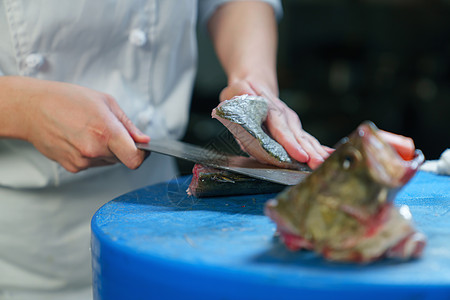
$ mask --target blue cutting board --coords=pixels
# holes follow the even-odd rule
[[[266,200],[275,195],[261,195],[198,199],[186,196],[185,191],[192,177],[183,177],[164,183],[131,192],[109,202],[99,209],[92,220],[93,285],[95,299],[268,299],[450,299],[450,177],[441,176],[420,172],[412,180],[398,195],[396,203],[409,205],[417,227],[427,235],[428,243],[421,259],[407,262],[384,260],[368,265],[334,263],[326,261],[312,252],[304,251],[294,253],[287,250],[273,237],[275,226],[263,213],[263,206]]]

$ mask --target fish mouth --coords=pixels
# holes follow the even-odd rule
[[[278,203],[278,199],[271,199],[266,202],[264,209],[265,215],[269,217],[277,225],[276,234],[280,236],[281,241],[285,244],[287,248],[293,251],[297,251],[301,249],[306,249],[313,250],[313,244],[302,236],[295,227],[295,226],[288,221],[288,219],[281,216],[277,210]]]
[[[299,237],[300,233],[297,230],[294,225],[289,222],[288,219],[279,214],[278,209],[278,199],[274,198],[275,199],[269,199],[266,203],[264,209],[264,214],[271,219],[277,226],[277,231],[282,234],[298,235]]]
[[[414,175],[418,170],[421,164],[424,162],[425,158],[421,150],[417,149],[416,149],[414,153],[414,156],[412,160],[403,160],[402,163],[404,166],[405,171],[403,176],[399,179],[401,184],[406,184]]]
[[[372,123],[365,123],[358,128],[358,133],[362,138],[363,148],[364,148],[370,173],[375,180],[390,187],[395,187],[402,186],[408,182],[415,174],[425,159],[421,150],[415,148],[413,157],[410,159],[404,159],[402,155],[398,152],[396,148],[390,144],[380,132],[380,130]]]
[[[274,221],[277,225],[277,230],[280,231],[284,232],[288,232],[292,234],[297,234],[297,233],[294,227],[283,218],[277,211],[278,201],[277,199],[269,199],[266,203],[264,209],[264,214]]]

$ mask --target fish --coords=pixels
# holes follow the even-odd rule
[[[284,185],[254,178],[239,174],[218,169],[200,164],[195,164],[192,171],[193,175],[189,186],[187,190],[187,194],[199,198],[207,197],[230,196],[253,194],[266,194],[277,193],[283,190],[286,186]]]
[[[261,96],[243,94],[221,102],[217,107],[212,110],[211,116],[219,121],[231,132],[238,143],[247,154],[262,163],[290,169],[302,169],[302,165],[289,156],[285,149],[268,134],[266,132],[263,125],[268,113],[269,107],[268,100]]]
[[[408,206],[404,205],[399,207],[394,204],[395,197],[401,188],[413,177],[424,160],[424,154],[417,149],[410,160],[406,160],[383,138],[386,134],[380,130],[371,121],[365,121],[354,131],[338,143],[335,150],[324,162],[299,184],[285,189],[274,198],[267,200],[263,211],[276,225],[276,231],[280,241],[291,251],[308,250],[313,251],[327,260],[341,262],[369,263],[384,258],[407,260],[421,257],[426,243],[426,236],[415,228]]]

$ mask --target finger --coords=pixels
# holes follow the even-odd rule
[[[107,160],[111,160],[111,163],[116,163],[117,160],[108,148],[102,147],[95,147],[96,143],[91,143],[88,141],[80,144],[75,142],[69,141],[64,142],[59,144],[59,149],[56,153],[52,153],[48,151],[43,151],[47,157],[59,163],[63,168],[72,173],[76,173],[97,164],[93,162],[100,157],[103,157]],[[42,151],[42,148],[39,150]]]
[[[301,147],[309,156],[309,161],[313,160],[319,164],[324,161],[323,160],[322,156],[317,152],[316,148],[313,143],[312,144],[310,140],[307,133],[303,131],[301,134],[296,134],[296,139],[298,143]]]
[[[319,158],[316,156],[312,157],[311,158],[307,163],[307,164],[310,168],[314,170],[318,168],[324,161],[322,158]]]
[[[274,139],[283,146],[289,155],[294,159],[300,162],[306,162],[309,160],[309,156],[303,148],[299,144],[296,138],[290,129],[285,119],[279,111],[269,110],[269,112],[266,121],[266,125],[269,132]]]
[[[122,127],[122,131],[120,128],[115,129],[116,132],[109,141],[108,146],[112,153],[126,166],[131,169],[136,169],[141,165],[145,158],[145,152],[137,148],[133,140],[124,127]]]
[[[310,134],[306,132],[305,133],[307,138],[317,153],[324,159],[326,159],[329,155],[329,154],[315,137]]]
[[[150,140],[150,136],[146,135],[138,128],[135,125],[126,115],[117,103],[112,97],[108,96],[108,104],[110,108],[114,115],[116,115],[119,120],[124,126],[135,142],[142,143],[148,143]]]
[[[66,162],[60,162],[60,165],[66,170],[71,173],[77,173],[81,171],[81,169],[80,169],[70,162],[68,161],[64,161]]]
[[[286,108],[283,102],[274,98],[270,105],[268,116],[268,120],[271,130],[270,132],[274,137],[286,150],[291,157],[300,162],[308,162],[311,158],[311,154],[313,154],[307,140],[298,139],[299,135],[301,137],[304,132],[301,128],[301,123],[297,114],[293,113],[290,109]]]
[[[303,129],[300,120],[298,116],[295,112],[286,107],[284,115],[288,124],[290,130],[295,137],[300,147],[307,153],[309,157],[308,164],[311,168],[316,168],[330,155],[325,150],[317,139],[305,131]],[[279,98],[274,98],[273,100],[275,104],[279,107],[285,107],[285,105]]]
[[[87,169],[92,166],[89,159],[79,157],[75,160],[66,161],[61,163],[61,166],[69,172],[73,173],[77,173],[86,169]]]
[[[313,145],[318,154],[320,154],[322,159],[312,156],[311,160],[307,164],[313,169],[315,169],[327,159],[330,155],[332,153],[336,150],[335,149],[325,146],[321,145],[318,141],[317,139],[310,135],[311,137],[310,143]]]
[[[120,162],[120,160],[115,156],[109,156],[107,157],[99,157],[91,160],[92,166],[110,165],[115,164]]]
[[[286,149],[291,156],[295,159],[301,162],[306,162],[310,167],[315,168],[323,162],[324,158],[322,154],[326,155],[326,152],[322,153],[322,150],[319,143],[310,135],[302,129],[301,123],[298,115],[289,109],[285,109],[285,112],[280,112],[280,117],[283,116],[288,128],[289,129],[284,131],[289,133],[295,137],[295,143],[293,140],[291,143],[296,145],[290,149]],[[305,153],[307,156],[307,160],[299,160],[298,157],[305,157],[305,155],[299,156],[298,153]],[[277,105],[282,105],[281,100]]]
[[[121,121],[134,141],[138,143],[146,143],[150,142],[150,138],[149,136],[145,134],[136,127],[133,122],[126,117],[126,119]]]
[[[328,152],[326,151],[318,141],[318,140],[311,136],[310,137],[310,142],[312,146],[313,146],[315,150],[317,155],[311,156],[311,159],[309,163],[308,161],[308,165],[313,169],[315,169],[325,161],[329,156]]]
[[[323,148],[327,153],[332,154],[335,150],[336,149],[326,146],[322,145]]]
[[[113,165],[119,162],[119,160],[117,159],[105,158],[107,159],[101,159],[97,158],[99,159],[88,159],[81,165],[74,166],[80,171],[94,167],[100,167],[104,166]]]
[[[96,167],[116,164],[120,161],[113,155],[102,157],[96,157],[92,158],[86,157],[81,156],[77,153],[75,158],[72,154],[72,158],[61,165],[67,170],[73,173],[77,173],[78,172],[92,167]]]
[[[109,150],[126,166],[131,169],[135,169],[140,166],[143,161],[145,157],[144,151],[137,149],[134,140],[125,126],[125,123],[128,123],[127,118],[121,110],[117,111],[118,115],[114,115],[110,121],[111,138],[109,139],[108,144]]]

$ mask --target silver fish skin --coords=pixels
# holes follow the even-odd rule
[[[302,182],[295,186],[286,189],[275,198],[268,201],[265,206],[265,214],[275,222],[281,239],[290,250],[310,249],[322,255],[327,259],[335,261],[367,263],[385,257],[404,259],[416,258],[421,255],[426,243],[425,235],[415,230],[408,207],[396,207],[393,202],[397,193],[414,175],[424,160],[421,150],[415,150],[415,157],[407,162],[386,142],[378,135],[378,129],[373,123],[365,121],[346,138],[342,139],[328,159]]]
[[[304,169],[305,167],[290,157],[284,148],[269,135],[264,131],[263,124],[267,117],[269,109],[268,101],[265,97],[250,95],[241,95],[222,102],[212,111],[212,117],[218,120],[232,133],[242,150],[262,163],[273,165],[283,168],[296,169]]]

